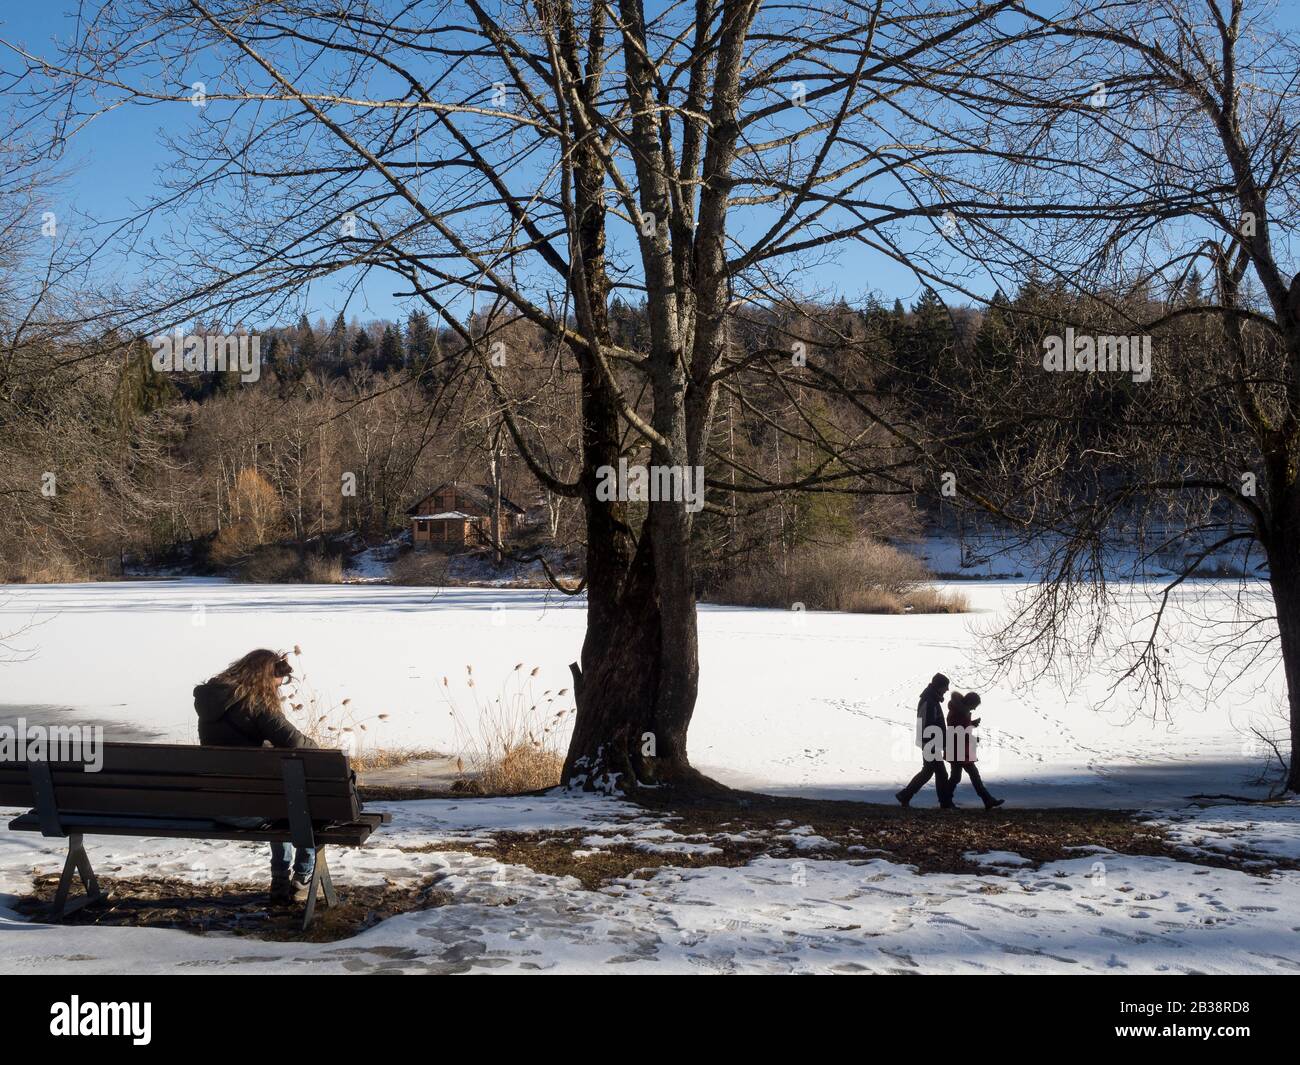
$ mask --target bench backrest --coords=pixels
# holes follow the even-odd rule
[[[290,816],[285,780],[285,760],[296,760],[303,768],[310,819],[316,822],[355,821],[361,809],[347,755],[338,750],[217,747],[130,743],[103,743],[101,770],[92,773],[82,762],[48,762],[55,803],[59,812],[187,818],[248,817],[281,820]],[[27,761],[0,762],[0,806],[32,807],[40,803]]]

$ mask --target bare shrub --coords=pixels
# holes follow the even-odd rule
[[[512,794],[535,791],[560,785],[569,728],[575,711],[568,703],[569,689],[545,690],[539,696],[534,694],[534,681],[540,666],[525,673],[523,663],[517,664],[503,684],[499,695],[486,702],[481,701],[470,665],[467,669],[466,686],[475,705],[469,721],[457,707],[448,678],[443,678],[444,697],[455,727],[458,751],[457,768],[462,775],[457,790]]]
[[[280,546],[269,546],[254,549],[239,565],[236,574],[238,580],[251,583],[295,583],[301,580],[302,560],[296,551]]]
[[[855,613],[882,614],[901,614],[906,612],[905,600],[896,593],[883,589],[867,587],[858,590],[851,596],[852,607],[843,608]]]
[[[862,540],[842,545],[804,548],[791,558],[784,573],[775,565],[752,567],[728,581],[711,597],[714,601],[738,605],[786,608],[801,602],[807,609],[867,613],[902,613],[907,611],[926,612],[941,602],[941,594],[920,595],[930,575],[922,560],[881,541]]]
[[[915,589],[907,595],[907,605],[913,613],[934,614],[957,613],[969,612],[970,607],[968,598],[964,593],[950,591],[927,585]]]
[[[706,597],[708,601],[740,606],[789,608],[790,601],[787,597],[785,581],[769,567],[752,567],[739,572]]]
[[[20,565],[17,575],[19,582],[30,584],[48,584],[86,582],[102,578],[104,574],[101,567],[93,569],[84,562],[76,561],[59,552],[55,551],[40,555],[30,555],[24,558]]]
[[[426,586],[446,586],[449,578],[449,557],[437,551],[413,549],[402,554],[393,563],[391,569],[391,583],[399,585]]]
[[[238,580],[250,583],[341,583],[343,578],[343,563],[337,555],[302,553],[295,549],[278,545],[267,545],[254,548],[239,564],[236,574]]]
[[[966,597],[944,592],[926,584],[931,575],[922,560],[881,541],[863,540],[841,545],[804,548],[791,558],[784,572],[774,565],[752,567],[730,579],[710,598],[714,601],[736,605],[789,609],[796,602],[808,609],[860,613],[948,613],[968,610]]]
[[[906,595],[927,578],[928,572],[920,560],[887,544],[876,541],[859,541],[838,547],[822,547],[801,553],[793,559],[788,574],[793,590],[799,592],[801,601],[810,609],[867,612],[872,606],[892,605],[892,600]]]
[[[322,584],[335,584],[342,583],[343,577],[343,566],[342,559],[335,555],[307,555],[303,561],[301,578],[305,583]]]
[[[247,527],[241,523],[224,526],[213,538],[209,551],[209,558],[215,564],[221,566],[235,565],[246,556],[254,546]]]

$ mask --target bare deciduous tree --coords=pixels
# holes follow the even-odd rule
[[[177,114],[167,206],[186,219],[153,254],[203,264],[149,300],[148,321],[194,308],[251,321],[326,273],[393,275],[452,332],[475,361],[520,458],[547,494],[581,503],[585,524],[588,632],[574,670],[577,717],[564,775],[592,786],[649,782],[704,785],[688,761],[686,738],[698,691],[694,506],[682,494],[649,502],[602,498],[600,487],[623,458],[688,478],[701,467],[727,500],[793,491],[906,494],[914,440],[894,419],[871,352],[845,335],[811,358],[801,329],[775,325],[766,343],[735,342],[727,327],[740,309],[808,307],[815,272],[855,245],[912,264],[929,283],[937,275],[906,251],[960,189],[945,185],[938,164],[954,150],[942,115],[949,103],[914,75],[967,67],[992,46],[984,27],[1014,3],[816,2],[792,7],[751,0],[706,0],[648,10],[640,0],[482,4],[477,0],[426,6],[309,0],[290,9],[242,0],[125,0],[95,8],[67,56],[24,56],[33,109],[70,127],[109,106],[166,104]],[[509,380],[496,342],[520,321],[540,331],[554,347],[557,366],[576,375],[578,451],[558,454],[521,412],[535,383]],[[794,474],[773,479],[741,466],[713,433],[720,395],[743,405],[756,380],[785,399],[780,418],[748,406],[801,454]],[[615,336],[610,314],[615,297],[643,302],[646,328],[634,344]]]
[[[1275,24],[1272,6],[1239,0],[1123,0],[1100,7],[1080,2],[1050,17],[1022,9],[1000,45],[962,73],[916,71],[939,90],[971,103],[953,137],[984,145],[982,182],[1003,192],[1003,209],[960,211],[954,244],[979,253],[1001,279],[1018,279],[1040,294],[1014,310],[1020,340],[947,380],[946,408],[963,418],[966,430],[934,450],[941,468],[957,470],[964,499],[1050,539],[1049,578],[1003,636],[1003,652],[1055,667],[1099,648],[1116,546],[1132,545],[1139,563],[1158,554],[1174,571],[1145,620],[1145,634],[1124,647],[1119,674],[1165,691],[1164,643],[1186,637],[1170,625],[1172,598],[1189,577],[1230,553],[1246,579],[1238,617],[1214,619],[1213,639],[1236,671],[1271,648],[1279,649],[1290,705],[1291,764],[1287,787],[1300,786],[1300,578],[1300,281],[1295,251],[1300,203],[1300,39]],[[1062,373],[1044,373],[1044,339],[1081,342]],[[1249,608],[1259,563],[1265,563],[1273,611]],[[1150,380],[1116,355],[1151,345]],[[1087,350],[1102,364],[1073,361]]]

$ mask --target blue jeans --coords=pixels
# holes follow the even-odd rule
[[[271,864],[272,882],[289,878],[290,855],[293,848],[290,842],[271,843]],[[293,875],[305,879],[309,879],[314,869],[315,848],[296,848],[293,864]]]
[[[271,842],[271,869],[272,881],[289,879],[290,874],[290,854],[294,849],[289,842]],[[315,848],[297,848],[293,862],[293,875],[309,879],[313,871],[315,855]],[[220,823],[242,828],[262,828],[266,823],[263,819],[255,817],[222,817],[214,819]]]

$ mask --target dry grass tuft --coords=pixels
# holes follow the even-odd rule
[[[558,751],[530,744],[520,744],[503,752],[499,758],[487,764],[477,779],[479,786],[484,792],[494,794],[517,794],[541,790],[560,784],[564,758]]]
[[[401,755],[391,755],[373,745],[375,736],[389,719],[388,713],[360,714],[348,697],[336,703],[314,687],[302,666],[302,649],[296,645],[290,653],[295,671],[284,704],[284,713],[302,732],[322,748],[344,750],[355,767],[378,768],[374,761]]]
[[[480,697],[471,666],[467,666],[466,687],[474,703],[473,711],[462,714],[455,701],[449,679],[443,677],[443,693],[456,731],[458,752],[457,767],[462,776],[456,783],[455,790],[513,795],[558,786],[574,710],[569,704],[569,688],[535,694],[533,682],[541,667],[525,672],[523,663],[517,664],[502,685],[500,694],[487,701]]]
[[[447,586],[449,579],[449,556],[436,550],[413,548],[398,556],[394,561],[390,569],[390,583],[403,586]]]
[[[434,760],[443,757],[442,752],[427,748],[405,747],[366,748],[351,756],[349,760],[352,767],[359,773],[370,772],[394,768],[416,761]]]
[[[969,598],[963,593],[944,590],[931,586],[924,586],[914,590],[908,595],[907,604],[913,613],[936,614],[963,613],[970,611]]]
[[[882,541],[862,540],[845,545],[804,548],[790,559],[784,571],[775,566],[752,567],[734,577],[711,597],[713,601],[738,605],[788,609],[799,603],[803,609],[881,614],[964,612],[969,606],[965,597],[941,591],[927,584],[931,576],[923,561]]]

